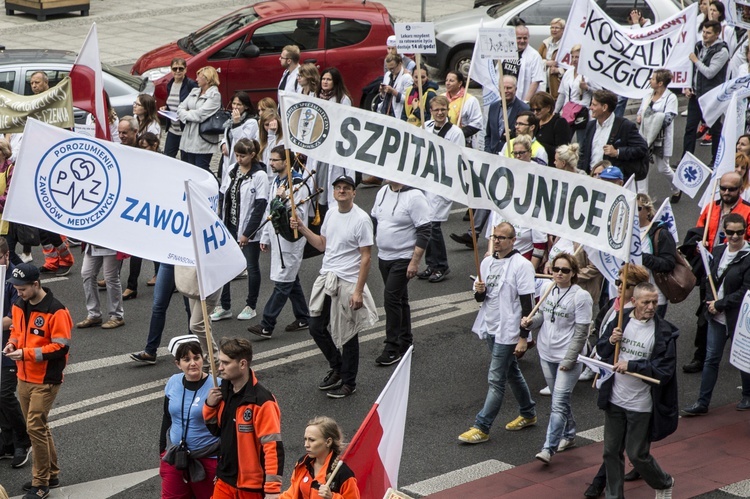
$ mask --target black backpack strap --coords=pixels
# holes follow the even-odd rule
[[[445,137],[453,125],[447,119],[445,124],[438,133],[437,135],[442,138],[446,138]]]

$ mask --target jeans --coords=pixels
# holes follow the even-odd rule
[[[488,376],[489,387],[483,409],[477,414],[474,426],[484,432],[488,433],[500,409],[503,402],[507,382],[510,386],[514,396],[518,402],[521,416],[528,418],[535,418],[535,403],[531,398],[531,394],[518,364],[517,358],[514,354],[515,345],[506,345],[495,343],[493,336],[488,335],[487,342],[492,355]]]
[[[260,242],[249,242],[241,248],[246,260],[248,277],[247,276],[248,291],[246,301],[246,305],[255,310],[257,306],[257,302],[261,283],[261,274],[259,265],[260,249]],[[230,282],[223,286],[220,304],[224,310],[231,310],[231,295]],[[236,239],[236,235],[232,234]]]
[[[441,222],[431,222],[431,236],[425,252],[425,260],[428,268],[429,268],[433,271],[445,271],[448,267],[447,252],[441,226]]]
[[[81,273],[88,317],[97,318],[102,317],[97,278],[99,270],[103,267],[109,304],[108,317],[122,319],[124,315],[121,280],[120,279],[120,264],[116,255],[98,256],[93,256],[87,252],[84,256]]]
[[[628,458],[647,484],[653,489],[665,489],[671,485],[671,476],[662,470],[659,465],[650,453],[650,444],[649,437],[651,413],[642,413],[630,411],[610,403],[605,412],[603,459],[606,469],[606,499],[617,499],[624,498],[624,470],[625,464],[623,452],[627,452]]]
[[[15,394],[17,386],[17,367],[3,366],[0,378],[0,429],[1,443],[2,447],[7,448],[12,447],[16,449],[23,448],[28,448],[31,444],[29,437],[26,430],[26,421],[24,417],[18,400]]]
[[[155,355],[159,346],[166,321],[166,312],[169,306],[171,298],[175,290],[174,265],[162,263],[160,266],[154,289],[153,303],[148,336],[145,352],[150,355]],[[184,299],[188,317],[188,322],[190,319],[190,309],[187,299]],[[191,334],[189,329],[186,334]]]
[[[33,461],[32,470],[32,487],[48,487],[50,478],[57,478],[59,471],[55,446],[48,423],[48,416],[61,385],[57,384],[35,384],[19,380],[18,385],[19,400],[26,420],[27,431],[31,441]]]
[[[698,127],[703,118],[702,111],[700,108],[697,96],[693,95],[688,99],[688,112],[685,129],[685,133],[683,143],[683,152],[689,152],[693,154],[695,150],[696,139],[696,135]],[[709,168],[713,169],[720,140],[723,125],[720,118],[710,127],[710,133],[712,137],[711,154],[711,162]]]
[[[180,150],[181,156],[182,161],[183,161],[198,167],[207,171],[210,171],[210,164],[213,154],[201,154],[189,153],[183,150]]]
[[[618,96],[617,103],[614,112],[615,117],[624,117],[628,102],[628,98],[626,97]]]
[[[165,143],[164,148],[164,154],[168,156],[173,158],[182,159],[182,156],[179,149],[181,135],[176,135],[168,131],[166,135]],[[178,154],[181,156],[178,158]]]
[[[379,259],[379,267],[384,283],[384,306],[386,318],[385,330],[386,334],[385,345],[385,351],[391,353],[403,353],[413,344],[413,336],[411,330],[411,318],[408,291],[408,279],[406,274],[410,259],[386,260]]]
[[[703,368],[699,393],[698,404],[708,407],[711,401],[712,393],[718,378],[719,366],[721,362],[725,345],[729,337],[727,334],[726,326],[712,319],[708,319],[708,326],[706,357]],[[740,370],[742,385],[742,397],[750,397],[750,374]]]
[[[561,438],[572,440],[576,434],[576,425],[571,406],[572,393],[578,381],[579,376],[582,370],[582,366],[579,362],[567,371],[559,370],[560,363],[548,362],[540,359],[542,370],[546,381],[552,392],[552,399],[550,419],[548,425],[546,439],[543,447],[553,453],[557,451]]]
[[[293,313],[297,321],[303,323],[309,323],[309,311],[305,296],[298,275],[293,282],[274,282],[274,288],[271,295],[265,305],[261,322],[262,327],[272,332],[276,325],[277,319],[286,303],[287,299],[291,301]]]
[[[327,330],[330,322],[331,306],[331,298],[326,295],[324,299],[323,309],[320,316],[309,318],[309,331],[315,342],[327,360],[330,368],[340,374],[343,384],[348,385],[353,388],[356,387],[356,377],[358,372],[359,356],[359,346],[358,335],[354,335],[348,342],[343,345],[341,353],[336,346],[330,334]]]

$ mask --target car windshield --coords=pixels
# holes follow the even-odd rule
[[[138,91],[141,91],[143,86],[144,82],[141,78],[133,76],[123,71],[109,65],[102,63],[102,70],[128,85],[129,86]]]
[[[204,50],[229,35],[233,34],[244,27],[256,21],[259,17],[252,6],[250,6],[239,10],[215,21],[211,24],[189,35],[178,42],[179,47],[193,55]]]
[[[507,12],[520,5],[528,1],[529,0],[505,0],[488,8],[487,15],[495,19],[499,18]]]

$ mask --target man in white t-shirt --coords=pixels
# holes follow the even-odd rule
[[[386,317],[386,335],[384,352],[374,361],[379,365],[384,366],[395,364],[412,344],[411,319],[408,292],[408,282],[417,275],[418,267],[430,239],[431,226],[428,203],[423,191],[391,181],[377,193],[371,215],[376,224],[376,238],[378,249],[378,264],[384,283],[384,306]]]
[[[503,61],[503,74],[507,76],[514,76],[517,80],[516,97],[526,102],[538,91],[542,91],[546,90],[546,77],[544,61],[536,50],[528,44],[529,36],[529,29],[524,25],[519,25],[515,27],[517,46],[519,57],[518,59],[511,59]]]
[[[369,273],[373,240],[373,225],[369,215],[353,203],[356,193],[354,180],[350,176],[342,175],[332,183],[337,206],[328,210],[319,236],[295,219],[290,219],[290,227],[299,231],[313,247],[324,253],[320,274],[314,284],[310,296],[310,309],[309,329],[311,335],[329,363],[330,369],[318,387],[326,392],[329,398],[345,398],[356,392],[356,376],[358,371],[359,351],[358,333],[376,322],[378,318],[375,305],[366,283]]]
[[[663,471],[650,453],[650,444],[667,436],[675,431],[678,423],[676,364],[676,341],[679,334],[677,328],[667,321],[657,316],[658,293],[655,285],[644,281],[635,287],[631,300],[634,305],[634,312],[624,317],[622,330],[614,320],[597,343],[597,352],[603,361],[614,365],[615,374],[602,382],[599,393],[598,406],[605,411],[603,459],[606,469],[606,497],[611,498],[624,498],[624,462],[623,453],[627,450],[628,457],[636,470],[651,488],[657,491],[656,497],[670,497],[675,478]],[[659,385],[654,385],[624,372],[638,373],[659,380]],[[616,345],[620,342],[619,353]]]
[[[482,304],[472,330],[488,343],[492,356],[489,372],[489,388],[483,408],[477,415],[473,427],[457,437],[459,441],[472,444],[482,443],[489,439],[489,431],[502,406],[507,384],[509,384],[519,405],[519,416],[504,427],[509,431],[516,431],[536,424],[535,404],[519,366],[517,358],[526,351],[529,331],[520,327],[521,319],[532,313],[535,288],[535,272],[532,264],[514,248],[515,230],[511,224],[504,222],[493,228],[493,254],[483,259],[480,267],[482,280],[477,279],[474,285],[475,299]]]

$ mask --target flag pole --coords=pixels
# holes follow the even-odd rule
[[[218,387],[217,378],[216,366],[214,356],[214,345],[211,327],[211,321],[207,311],[206,299],[201,299],[201,305],[205,330],[209,361],[210,365],[210,370],[214,387]]]
[[[424,129],[425,127],[425,110],[423,98],[423,83],[421,77],[421,53],[416,53],[416,71],[420,74],[418,86],[418,97],[419,95],[418,107],[420,111],[420,118],[421,128]]]
[[[712,189],[705,223],[703,236],[702,241],[703,246],[706,247],[707,240],[708,234],[708,229],[712,215],[713,208],[715,204],[714,197],[720,180],[718,175],[714,182]]]
[[[477,279],[481,282],[482,278],[481,276],[480,263],[478,251],[477,237],[475,225],[474,220],[474,210],[471,208],[469,208],[470,230],[473,244],[473,248],[474,258],[477,274]]]
[[[507,103],[504,92],[504,82],[503,84],[504,75],[502,65],[502,60],[498,63],[499,77],[499,88],[498,88],[501,98],[503,113],[503,117],[505,132],[506,142],[506,146],[510,148],[510,143],[511,139],[510,134],[508,117],[507,110]]]

